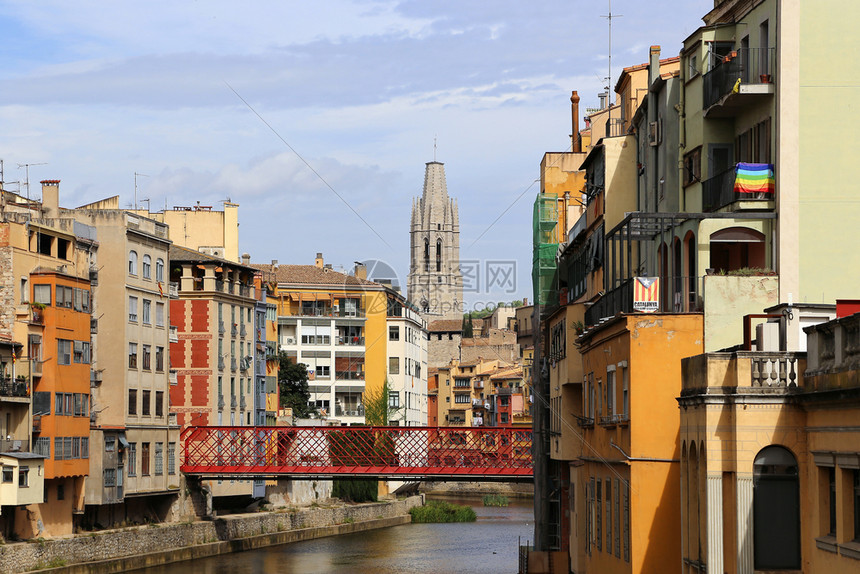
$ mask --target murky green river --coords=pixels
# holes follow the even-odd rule
[[[183,574],[342,573],[347,574],[428,573],[513,573],[517,571],[517,538],[531,539],[533,534],[533,506],[531,500],[512,500],[508,507],[482,507],[480,499],[451,501],[471,505],[479,516],[475,523],[431,524],[410,524],[382,529],[279,546],[135,571],[150,574]]]

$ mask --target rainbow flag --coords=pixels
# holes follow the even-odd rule
[[[757,193],[773,193],[775,184],[774,175],[774,169],[772,164],[744,163],[738,163],[736,167],[736,177],[734,185],[734,193],[741,193],[750,194]]]

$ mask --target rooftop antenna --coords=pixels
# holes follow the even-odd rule
[[[47,165],[47,162],[41,162],[39,163],[35,163],[17,164],[19,169],[23,167],[25,168],[25,180],[26,194],[28,206],[28,221],[30,216],[30,199],[29,174],[29,170],[30,166]]]
[[[137,180],[138,176],[145,177],[149,177],[148,175],[139,173],[134,171],[134,210],[136,211],[138,208],[137,196],[138,188],[138,184]]]
[[[606,18],[608,22],[608,73],[606,91],[607,107],[608,111],[607,122],[607,134],[609,132],[611,121],[611,104],[610,95],[612,72],[611,56],[612,42],[611,26],[613,18],[619,18],[624,15],[613,15],[611,9],[611,0],[608,0],[608,14],[600,17]]]
[[[437,136],[438,135],[434,134],[434,162],[438,161],[437,160]]]

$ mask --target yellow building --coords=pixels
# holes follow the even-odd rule
[[[388,305],[385,287],[362,277],[363,266],[357,269],[357,274],[349,275],[335,271],[324,263],[322,254],[317,254],[315,265],[254,264],[264,283],[272,289],[272,298],[277,301],[278,332],[277,337],[279,350],[287,353],[295,362],[308,365],[311,400],[324,416],[337,418],[344,424],[364,423],[363,395],[365,391],[380,392],[386,379],[388,366],[387,345],[389,334],[387,322]]]

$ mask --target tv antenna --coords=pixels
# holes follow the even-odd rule
[[[137,196],[138,188],[138,184],[137,179],[140,175],[140,177],[149,177],[148,175],[139,173],[134,171],[134,210],[136,211],[138,208]],[[147,201],[149,200],[144,200]]]
[[[607,119],[607,133],[610,128],[611,118],[611,101],[610,96],[612,73],[612,35],[611,31],[613,18],[619,18],[623,16],[622,14],[613,15],[611,8],[611,0],[608,0],[608,14],[600,16],[608,20],[608,73],[606,89],[606,94],[608,114]]]
[[[41,162],[39,163],[33,163],[17,164],[19,169],[23,167],[25,168],[25,178],[26,196],[28,204],[28,217],[29,219],[30,205],[30,201],[29,170],[30,166],[47,165],[47,162]]]

